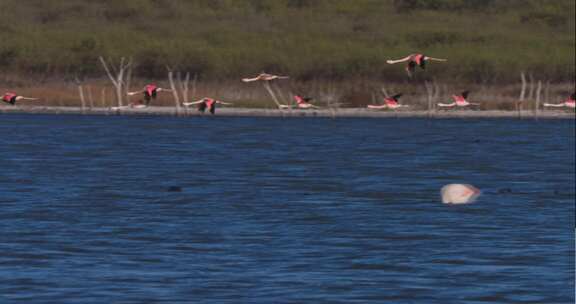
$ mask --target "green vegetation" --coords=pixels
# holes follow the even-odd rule
[[[412,52],[421,52],[434,57],[449,58],[449,63],[432,63],[426,76],[442,81],[455,80],[482,83],[517,83],[520,70],[554,81],[573,81],[575,74],[575,0],[569,0],[353,0],[109,0],[89,1],[67,0],[1,0],[0,5],[0,65],[3,75],[31,75],[43,77],[100,77],[104,75],[97,58],[101,55],[109,58],[132,57],[137,64],[134,74],[139,77],[165,79],[167,65],[199,75],[200,79],[216,80],[237,79],[264,71],[291,75],[298,80],[363,78],[403,81],[405,77],[402,65],[386,65],[385,59],[402,57]]]

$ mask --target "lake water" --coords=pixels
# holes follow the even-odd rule
[[[0,282],[0,303],[455,303],[574,303],[575,124],[573,120],[410,119],[198,118],[91,116],[0,115]],[[438,191],[445,183],[468,182],[484,191],[475,204],[452,206],[441,204]]]

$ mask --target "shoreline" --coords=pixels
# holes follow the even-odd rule
[[[363,108],[341,108],[336,110],[326,109],[295,109],[287,110],[252,108],[219,108],[214,116],[233,117],[317,117],[340,118],[506,118],[529,119],[576,119],[575,111],[570,112],[562,110],[539,111],[536,115],[533,110],[515,111],[489,110],[452,110],[431,112],[419,110],[386,111],[370,110]],[[202,114],[194,108],[181,108],[179,114],[174,107],[160,107],[156,106],[139,109],[130,108],[118,110],[113,110],[109,108],[93,108],[45,106],[0,106],[0,113],[5,114],[13,113],[22,114],[56,114],[99,115],[147,115],[170,116],[213,116],[209,113]]]

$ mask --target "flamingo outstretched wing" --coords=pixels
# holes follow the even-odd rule
[[[409,55],[403,58],[394,60],[394,59],[387,60],[385,61],[389,64],[394,64],[408,61],[412,59],[412,55]]]
[[[446,59],[438,58],[430,57],[426,56],[426,60],[438,61],[442,62],[446,62],[448,60]]]
[[[454,102],[452,103],[447,103],[449,104],[443,103],[438,103],[436,104],[440,107],[452,107],[456,106],[456,103]]]
[[[384,104],[385,105],[367,105],[367,108],[370,109],[383,109],[388,107]]]
[[[22,96],[17,96],[16,99],[18,101],[22,100],[31,101],[39,100],[39,98],[26,97]]]
[[[197,101],[191,102],[183,102],[184,107],[185,106],[188,106],[202,103],[203,101],[204,103],[204,99],[202,99]]]
[[[564,107],[565,105],[565,103],[556,104],[544,103],[543,106],[546,107]]]
[[[131,96],[144,93],[146,91],[144,90],[139,90],[141,91],[136,91],[126,93],[128,94],[126,95]]]

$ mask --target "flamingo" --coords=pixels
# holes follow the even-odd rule
[[[465,91],[458,95],[452,95],[452,98],[454,102],[448,104],[442,103],[438,103],[437,105],[441,107],[464,107],[472,105],[476,106],[480,104],[476,103],[471,103],[467,101],[467,96],[468,98],[469,91]]]
[[[269,81],[277,79],[287,79],[290,77],[288,76],[284,76],[274,75],[263,72],[262,73],[255,77],[251,78],[243,78],[242,81],[245,82],[264,81]]]
[[[303,97],[299,95],[294,95],[293,97],[296,102],[297,107],[302,109],[315,108],[319,108],[319,107],[312,104],[309,102],[313,99],[310,97]]]
[[[394,64],[404,62],[408,62],[405,69],[409,77],[412,77],[412,75],[415,71],[416,66],[418,66],[422,69],[425,69],[426,64],[428,60],[445,62],[447,59],[436,58],[423,55],[424,54],[415,53],[417,54],[412,54],[400,59],[394,60],[387,60],[386,62],[389,64]]]
[[[166,91],[171,92],[172,90],[159,87],[154,84],[148,84],[141,90],[140,91],[128,92],[128,95],[131,96],[143,93],[144,95],[145,105],[148,106],[152,100],[155,100],[157,96],[157,93],[161,91]]]
[[[296,107],[300,109],[309,109],[311,108],[318,109],[319,107],[310,103],[312,99],[311,97],[303,97],[299,95],[294,95],[293,97],[296,103]],[[285,105],[280,105],[281,110],[282,109],[290,108],[293,106]]]
[[[15,105],[17,101],[23,100],[27,100],[31,101],[38,100],[38,98],[34,98],[21,96],[16,94],[16,93],[11,92],[7,92],[3,95],[2,100],[2,101],[8,103],[12,105]]]
[[[367,108],[372,109],[395,109],[403,107],[408,107],[407,105],[403,105],[399,104],[398,99],[403,95],[401,94],[397,94],[391,97],[385,97],[384,100],[384,104],[380,105],[368,105]]]
[[[203,114],[208,108],[208,110],[211,114],[215,114],[216,106],[218,104],[227,105],[231,105],[231,103],[228,103],[213,99],[211,98],[205,97],[197,101],[191,102],[186,102],[182,104],[187,107],[193,105],[197,105],[198,111],[202,112]]]
[[[448,184],[441,188],[441,196],[443,204],[462,204],[471,203],[475,201],[477,197],[481,194],[480,190],[473,186],[468,184]]]
[[[557,104],[544,103],[544,106],[547,107],[563,107],[572,108],[572,109],[576,108],[576,93],[573,93],[572,95],[567,98],[564,102]]]

